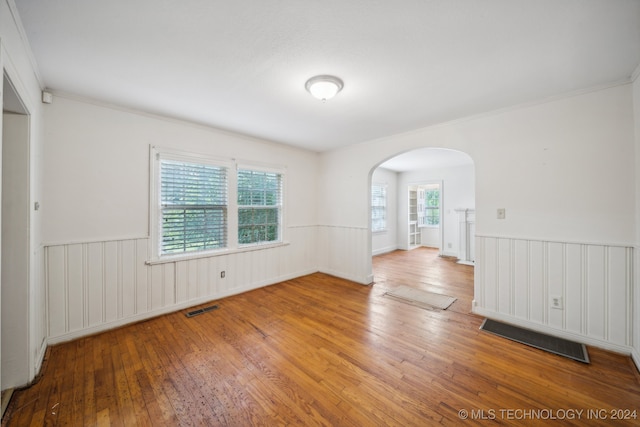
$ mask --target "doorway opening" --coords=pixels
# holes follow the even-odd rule
[[[406,267],[420,265],[420,261],[431,264],[438,269],[432,269],[427,275],[439,276],[438,270],[452,272],[459,264],[461,270],[472,268],[474,251],[468,250],[474,239],[469,236],[469,229],[473,235],[476,227],[469,227],[468,221],[476,221],[469,213],[475,211],[475,166],[470,156],[460,151],[440,148],[422,148],[398,155],[383,161],[370,172],[371,196],[371,250],[374,279],[377,283],[385,278],[377,276],[375,266],[381,262],[374,262],[373,257],[382,255],[386,260],[390,255]],[[376,199],[376,187],[385,187],[385,200]],[[441,281],[443,285],[446,278],[438,277],[428,282],[431,289],[438,289],[436,281]],[[379,217],[385,217],[385,228],[379,226]],[[419,276],[417,268],[414,275]]]
[[[30,261],[29,254],[30,204],[29,114],[8,76],[3,74],[3,109],[1,151],[2,155],[1,170],[1,209],[0,288],[1,292],[0,323],[0,383],[3,396],[2,400],[3,404],[13,388],[25,384],[29,381],[30,367],[29,341],[30,337],[29,306],[30,290],[29,281]]]
[[[461,211],[470,212],[475,210],[475,169],[473,161],[469,155],[460,151],[438,148],[423,148],[400,154],[384,161],[372,169],[370,176],[372,225],[377,224],[376,231],[372,231],[372,256],[396,250],[409,250],[424,246],[437,248],[441,256],[448,256],[462,259],[465,248],[460,229]],[[376,188],[384,187],[384,201],[377,196]],[[385,221],[384,227],[379,226],[379,217],[384,217]],[[469,215],[465,215],[465,221],[470,220]]]

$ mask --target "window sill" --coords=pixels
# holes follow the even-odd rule
[[[276,243],[269,243],[243,246],[232,249],[228,249],[216,250],[191,254],[183,254],[151,259],[145,262],[146,265],[153,265],[178,262],[206,258],[229,255],[240,253],[276,248],[290,245],[290,242],[278,242]]]

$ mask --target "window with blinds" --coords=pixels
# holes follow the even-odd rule
[[[282,202],[282,175],[278,173],[244,169],[239,169],[237,177],[238,211],[238,245],[245,245],[277,242],[281,240]]]
[[[159,241],[161,255],[169,255],[226,248],[227,244],[227,211],[228,207],[227,184],[227,168],[212,165],[160,159],[160,203],[159,228],[160,232]]]
[[[372,218],[371,222],[372,226],[372,232],[376,232],[385,231],[387,227],[386,224],[386,214],[387,204],[386,185],[380,184],[372,184],[371,191],[371,212]]]

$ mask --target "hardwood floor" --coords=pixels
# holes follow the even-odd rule
[[[638,425],[640,421],[640,379],[629,357],[589,348],[592,363],[588,365],[514,343],[480,331],[481,318],[469,313],[473,294],[473,268],[437,256],[435,250],[417,249],[410,252],[396,252],[374,258],[375,285],[364,286],[319,273],[216,301],[220,309],[187,319],[186,310],[49,348],[41,379],[32,387],[15,392],[2,424],[7,426],[50,425],[156,425],[325,425],[338,426],[413,425],[548,424],[551,417],[558,425]],[[459,298],[447,311],[430,311],[383,296],[385,291],[401,283]],[[632,417],[636,419],[612,420],[614,416]]]

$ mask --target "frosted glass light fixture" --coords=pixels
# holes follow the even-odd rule
[[[310,78],[306,83],[305,88],[311,95],[320,100],[325,101],[334,97],[344,86],[343,81],[334,76],[326,75],[321,75]]]

